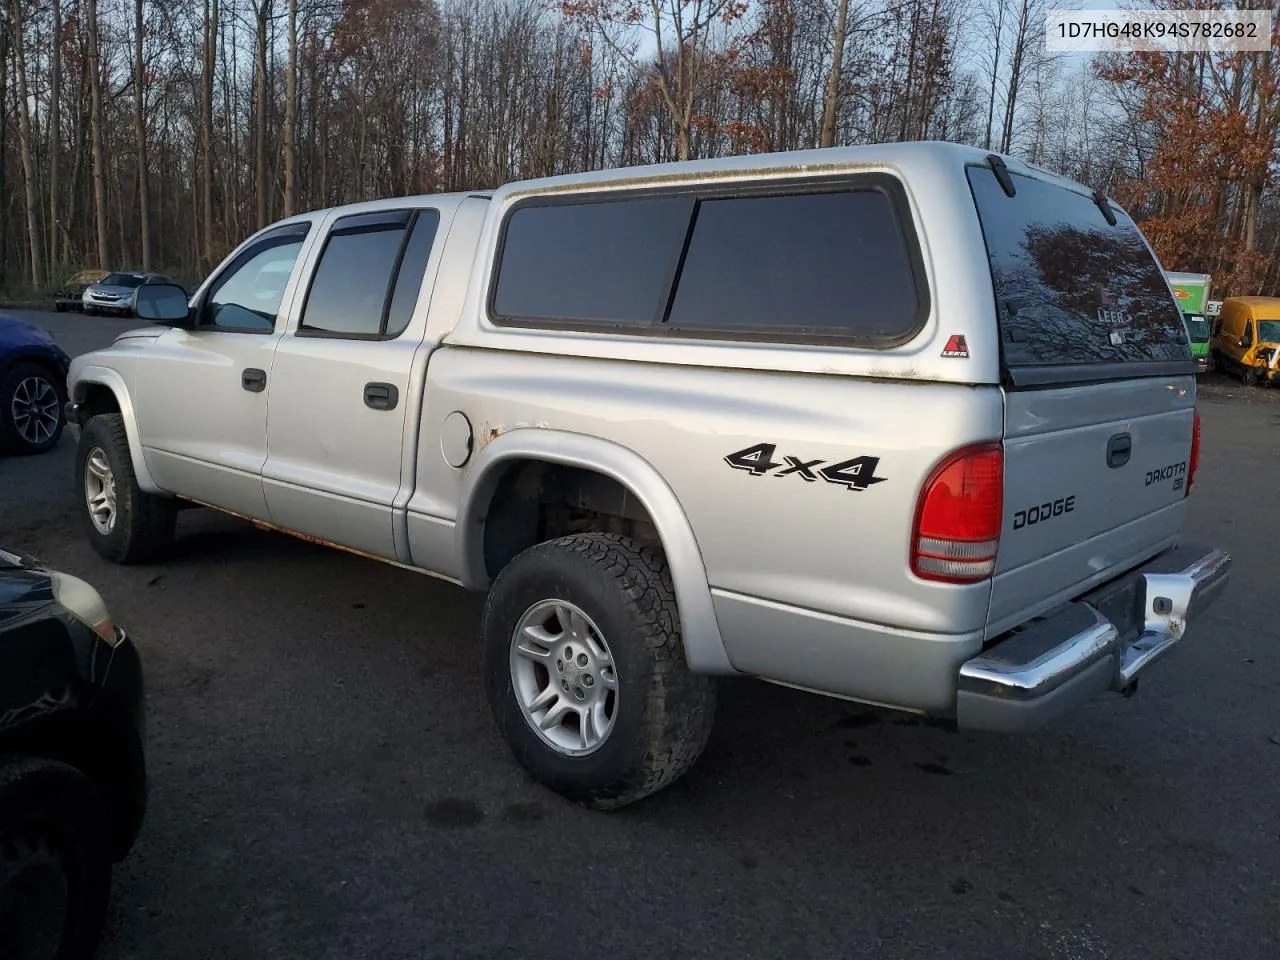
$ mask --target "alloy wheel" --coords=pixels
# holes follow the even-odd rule
[[[511,638],[510,663],[513,692],[527,723],[546,744],[563,756],[585,756],[600,748],[611,733],[618,713],[618,686],[614,660],[604,636],[593,621],[577,606],[564,600],[545,600],[531,606],[519,620]]]

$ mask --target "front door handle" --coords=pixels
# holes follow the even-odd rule
[[[392,410],[398,405],[398,388],[392,384],[379,382],[371,382],[364,385],[364,402],[366,406],[376,410]]]
[[[267,376],[264,370],[256,368],[246,368],[242,373],[242,388],[251,392],[262,392],[266,386]]]

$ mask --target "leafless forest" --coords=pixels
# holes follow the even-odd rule
[[[193,281],[253,229],[292,212],[375,197],[493,186],[512,179],[671,159],[897,140],[947,139],[1014,153],[1105,190],[1135,212],[1169,268],[1213,272],[1218,293],[1280,293],[1280,206],[1275,187],[1280,104],[1273,53],[1194,54],[1055,59],[1044,48],[1044,0],[367,0],[0,0],[0,285],[11,291],[49,288],[80,266],[153,268]]]

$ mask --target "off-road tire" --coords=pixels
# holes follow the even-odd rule
[[[32,939],[41,936],[59,944],[55,954],[33,954],[59,960],[88,960],[95,954],[106,915],[111,881],[111,866],[105,843],[110,831],[105,810],[95,785],[83,774],[70,766],[41,758],[0,756],[0,957],[31,957]]]
[[[1241,375],[1241,380],[1243,385],[1251,388],[1257,386],[1260,381],[1259,375],[1257,369],[1252,366],[1247,366],[1242,368]]]
[[[540,543],[522,552],[501,571],[488,595],[483,616],[486,685],[490,706],[502,735],[518,761],[536,781],[575,801],[599,810],[619,808],[666,787],[689,770],[703,751],[713,725],[716,697],[715,680],[691,673],[686,665],[673,585],[661,551],[615,534],[586,533]],[[547,599],[565,600],[577,606],[595,622],[613,654],[618,684],[618,711],[612,731],[598,749],[584,756],[569,756],[556,751],[535,733],[517,701],[511,673],[510,654],[513,632],[527,609]]]
[[[42,454],[54,448],[60,440],[65,424],[64,408],[66,401],[66,386],[50,368],[37,363],[19,362],[0,373],[0,454],[31,455]],[[23,381],[33,377],[38,377],[46,381],[53,389],[57,399],[57,423],[50,437],[43,442],[37,444],[21,436],[13,419],[12,407],[15,392]]]
[[[85,536],[98,554],[108,561],[122,565],[153,562],[164,559],[174,542],[177,509],[175,501],[170,498],[149,494],[139,489],[122,416],[112,413],[93,416],[81,430],[76,459],[75,480],[78,511]],[[85,479],[87,459],[92,450],[100,447],[106,455],[116,484],[116,522],[110,533],[104,534],[93,523],[85,498]]]

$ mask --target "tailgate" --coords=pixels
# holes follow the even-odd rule
[[[1004,511],[987,634],[999,633],[1140,563],[1177,540],[1185,511],[1195,414],[1195,368],[1188,333],[1161,268],[1134,222],[1122,211],[1079,186],[1045,175],[1010,172],[1004,187],[991,168],[974,166],[968,172],[990,260],[1005,392]]]
[[[1195,388],[1191,378],[1154,378],[1039,391],[1008,391],[1006,397],[1004,517],[989,622],[996,633],[1026,619],[1032,608],[1068,598],[1144,560],[1177,539],[1183,520],[1194,418]]]

